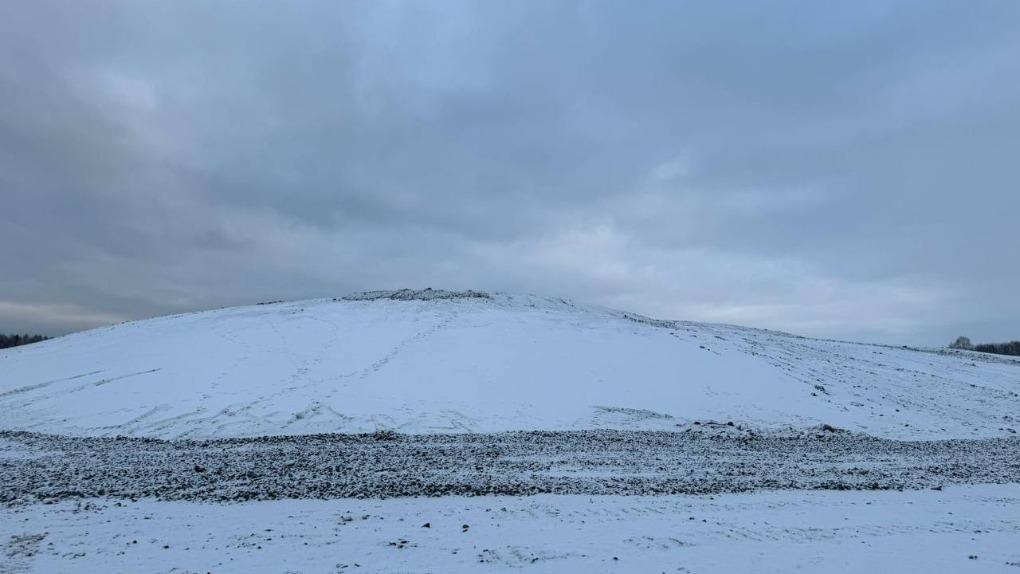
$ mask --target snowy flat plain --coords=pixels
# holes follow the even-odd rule
[[[784,573],[801,571],[835,573],[914,572],[935,573],[1020,572],[1020,486],[1014,485],[949,487],[942,491],[777,491],[709,496],[605,497],[570,496],[401,498],[382,500],[298,500],[220,504],[178,502],[90,500],[0,509],[0,546],[7,554],[0,572],[300,572],[305,573],[396,572],[591,572]]]
[[[664,321],[537,296],[406,291],[236,308],[133,322],[0,352],[0,574],[23,572],[926,572],[1020,572],[1020,361],[970,352],[902,348],[812,339],[733,326]]]

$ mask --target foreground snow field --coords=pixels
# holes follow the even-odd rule
[[[0,408],[3,430],[27,430],[52,434],[200,438],[389,430],[411,433],[592,429],[597,428],[673,430],[696,420],[735,421],[760,427],[805,427],[824,424],[889,438],[950,438],[1008,436],[1020,429],[1020,361],[974,353],[948,353],[808,339],[780,333],[729,326],[652,320],[625,313],[533,296],[411,291],[227,309],[127,323],[0,352]]]
[[[949,487],[944,490],[861,492],[775,491],[709,496],[611,497],[562,496],[405,498],[382,500],[283,501],[231,504],[93,500],[0,509],[0,544],[6,554],[0,572],[177,572],[181,573],[278,572],[438,572],[675,572],[732,574],[742,572],[1020,572],[1020,485]]]

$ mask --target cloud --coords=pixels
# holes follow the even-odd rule
[[[71,6],[44,1],[0,5],[0,269],[0,323],[54,334],[117,320],[268,299],[334,295],[351,290],[425,285],[547,292],[673,318],[727,321],[825,336],[937,345],[964,331],[976,339],[1015,338],[1020,270],[1000,250],[1013,243],[1018,204],[1020,103],[1020,6],[999,2],[863,2],[838,6],[799,1],[782,7],[655,2],[636,8],[608,2],[437,3],[84,3]]]

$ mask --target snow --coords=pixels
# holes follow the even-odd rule
[[[305,572],[531,572],[696,572],[700,574],[747,572],[1020,572],[1020,484],[949,487],[942,491],[870,492],[780,491],[708,496],[577,496],[400,498],[383,500],[294,500],[220,505],[180,502],[88,500],[55,504],[0,508],[0,572]]]
[[[0,352],[0,428],[69,435],[210,438],[333,432],[368,432],[384,429],[413,433],[594,429],[673,430],[699,420],[733,421],[763,428],[829,425],[888,438],[914,439],[1012,436],[1020,425],[1020,362],[976,353],[921,350],[820,340],[732,326],[651,320],[636,315],[536,296],[408,291],[374,293],[347,299],[329,299],[240,307],[132,322]]]
[[[1020,572],[1020,500],[1019,465],[1020,361],[972,352],[903,348],[814,339],[735,326],[654,320],[633,314],[529,295],[403,290],[339,298],[239,307],[121,324],[0,352],[0,572],[645,572]]]

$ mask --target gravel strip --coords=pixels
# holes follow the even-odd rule
[[[311,498],[433,496],[456,495],[527,495],[543,493],[598,495],[707,494],[765,489],[921,489],[951,484],[1020,482],[1020,438],[930,441],[894,441],[826,428],[774,436],[737,429],[675,432],[612,431],[520,432],[485,434],[407,435],[386,432],[356,435],[333,434],[196,441],[129,438],[81,438],[0,431],[0,503],[11,504],[100,496],[130,499],[146,497],[169,500],[231,501]]]

